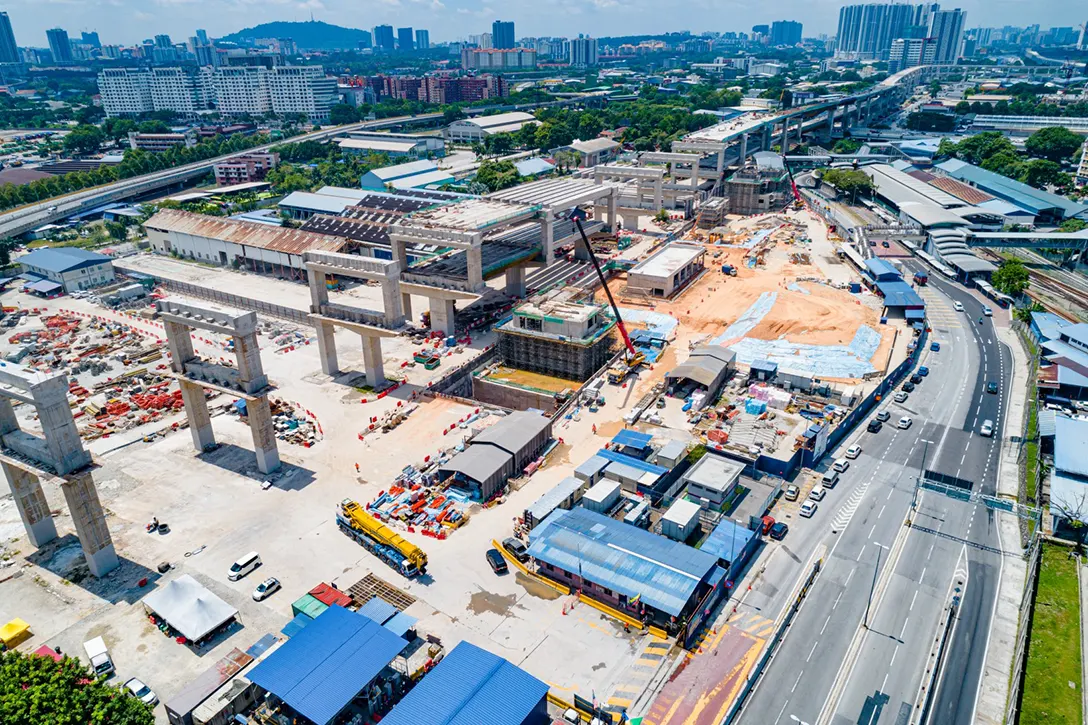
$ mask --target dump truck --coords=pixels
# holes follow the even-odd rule
[[[346,498],[340,505],[337,514],[337,524],[344,533],[407,578],[426,573],[427,555],[418,547],[397,534],[397,533],[367,512],[365,508],[356,502]]]
[[[728,264],[723,264],[721,268],[722,273],[729,276],[736,276],[737,274],[736,268],[732,265]]]

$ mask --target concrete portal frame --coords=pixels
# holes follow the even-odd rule
[[[84,449],[67,398],[68,380],[66,375],[46,375],[15,364],[2,363],[0,371],[0,462],[31,544],[38,548],[57,538],[57,532],[41,483],[43,479],[55,482],[60,488],[67,502],[90,572],[98,578],[120,566],[90,470],[92,462],[91,455]],[[11,401],[17,401],[34,406],[43,430],[42,437],[21,430]]]
[[[400,279],[402,264],[396,260],[389,261],[331,252],[306,252],[303,257],[311,295],[311,313],[309,317],[316,330],[322,370],[325,375],[334,376],[340,372],[334,336],[336,327],[340,326],[359,334],[362,339],[364,366],[367,384],[376,391],[386,384],[381,343],[381,338],[396,336],[405,323],[404,304],[410,297],[402,291]],[[383,313],[330,303],[326,281],[329,274],[338,276],[380,282],[383,298]]]
[[[253,438],[258,470],[266,474],[275,472],[281,466],[268,397],[271,389],[263,369],[257,338],[257,314],[252,312],[198,306],[168,298],[156,301],[157,316],[163,323],[171,356],[171,370],[180,387],[194,446],[199,453],[215,448],[215,440],[204,392],[205,387],[245,399],[249,425]],[[233,341],[237,368],[202,360],[195,353],[191,335],[193,328],[229,336]]]
[[[701,141],[690,141],[678,140],[671,143],[671,151],[675,153],[682,152],[695,152],[701,154],[712,154],[717,154],[716,167],[717,176],[720,177],[725,168],[725,154],[730,144],[723,142]]]
[[[653,197],[653,208],[655,212],[662,210],[664,199],[663,188],[664,184],[665,170],[661,168],[654,168],[618,165],[605,165],[594,167],[594,182],[599,185],[608,180],[624,182],[631,181],[636,182],[636,198],[638,205],[642,204],[643,196],[646,191],[652,191]],[[694,157],[693,177],[697,186],[698,157]],[[648,185],[649,189],[644,188]]]

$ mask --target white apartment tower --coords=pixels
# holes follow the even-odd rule
[[[268,79],[272,110],[277,114],[303,114],[313,122],[328,121],[331,107],[337,102],[337,82],[335,78],[326,78],[322,66],[276,66],[269,71]]]
[[[146,69],[126,68],[102,69],[97,79],[101,102],[108,117],[144,114],[155,110],[151,87],[151,73]]]
[[[180,114],[195,114],[215,107],[215,92],[212,67],[206,67],[194,69],[174,67],[157,67],[151,69],[151,96],[156,110],[170,110]]]
[[[572,66],[581,67],[596,66],[598,63],[598,41],[594,38],[578,37],[570,40],[569,49],[569,61]]]
[[[220,113],[227,115],[263,115],[273,111],[268,80],[269,69],[258,66],[226,66],[215,69],[214,80],[217,108]]]

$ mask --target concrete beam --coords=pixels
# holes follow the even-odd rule
[[[327,324],[336,327],[340,327],[362,335],[377,337],[395,337],[399,335],[400,331],[337,318],[319,314],[309,314],[308,319],[316,326],[319,324]],[[473,299],[479,296],[474,294]]]
[[[194,305],[168,298],[156,301],[157,316],[164,321],[176,322],[191,329],[199,329],[228,336],[253,334],[257,332],[257,317],[256,312],[214,308]]]
[[[472,301],[480,298],[480,293],[456,289],[436,287],[418,283],[401,282],[401,286],[402,292],[433,299],[461,300]]]

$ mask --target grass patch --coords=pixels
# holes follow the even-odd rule
[[[1027,657],[1020,723],[1038,723],[1073,724],[1082,722],[1081,668],[1079,594],[1077,572],[1078,560],[1069,556],[1069,548],[1055,545],[1043,545],[1034,615],[1031,625],[1031,639]]]

